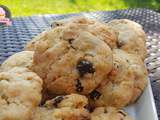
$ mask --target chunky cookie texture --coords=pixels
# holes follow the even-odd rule
[[[33,120],[90,120],[90,116],[89,112],[85,109],[83,108],[79,109],[67,107],[60,108],[50,109],[45,108],[41,107],[39,108],[37,108],[36,112],[34,114]]]
[[[128,53],[118,49],[114,49],[116,50],[113,50],[113,67],[107,78],[106,78],[107,80],[102,81],[100,86],[94,91],[89,95],[89,97],[94,106],[112,106],[120,108],[126,106],[130,101],[133,95],[134,83],[134,74],[131,68],[129,63],[127,62],[130,58]],[[109,82],[106,82],[107,81]]]
[[[88,104],[88,101],[86,97],[81,95],[75,94],[69,94],[71,95],[62,96],[58,96],[55,98],[46,102],[46,104],[44,104],[44,106],[39,107],[35,112],[33,119],[34,120],[90,120],[90,114],[87,109],[83,108]]]
[[[114,54],[118,56],[119,54],[120,56],[120,54],[124,56],[123,59],[126,59],[127,64],[129,65],[129,69],[131,70],[131,73],[134,79],[133,93],[131,99],[132,100],[128,103],[132,103],[136,101],[144,90],[147,84],[148,74],[147,69],[145,65],[145,64],[140,57],[140,56],[132,54],[129,54],[124,51],[118,49],[114,49],[113,52],[113,57],[114,55]],[[126,79],[130,80],[129,79],[131,80],[132,77],[130,75],[130,77]],[[112,74],[111,76],[108,78],[112,78]],[[112,70],[111,74],[113,72]],[[127,76],[128,75],[124,76],[127,77]]]
[[[117,109],[113,107],[106,107],[108,108],[103,107],[99,107],[94,110],[94,111],[91,115],[91,120],[133,120],[129,115],[122,110]]]
[[[41,100],[42,81],[37,75],[26,68],[25,68],[16,67],[8,71],[0,73],[0,120],[31,120],[32,113],[39,104]]]
[[[129,55],[130,59],[129,58],[128,62],[132,70],[134,77],[134,88],[133,95],[130,102],[131,103],[137,102],[136,101],[142,93],[144,90],[147,84],[148,78],[148,72],[145,64],[141,59],[139,56],[133,55],[131,54]]]
[[[16,53],[8,58],[2,63],[1,67],[1,71],[7,71],[15,67],[24,67],[30,69],[31,69],[33,62],[33,56],[34,52],[32,51],[24,51]]]
[[[61,27],[68,25],[69,25],[73,28],[74,26],[76,30],[76,26],[83,31],[86,31],[97,37],[102,40],[106,42],[111,48],[115,48],[117,47],[116,42],[117,44],[117,37],[115,31],[109,26],[104,23],[96,21],[97,20],[93,20],[83,17],[72,17],[74,18],[62,19],[64,20],[55,21],[51,24],[51,28],[53,29]],[[45,35],[48,30],[45,31],[41,33],[37,36],[35,37],[30,41],[29,41],[25,47],[25,50],[29,50],[34,51],[36,46],[36,44],[40,39],[44,39],[42,38],[46,36]],[[73,40],[72,38],[68,41],[71,42]],[[70,34],[72,34],[71,32]]]
[[[118,49],[114,49],[113,52],[113,67],[107,78],[108,83],[106,80],[102,81],[100,86],[95,90],[91,93],[90,93],[89,97],[93,106],[113,106],[119,108],[123,107],[127,105],[136,101],[143,91],[147,83],[147,70],[143,62],[140,57],[132,54],[130,54],[122,50]]]
[[[142,59],[143,61],[146,58],[147,54],[147,50],[145,44],[146,40],[146,36],[144,31],[143,30],[142,26],[135,22],[130,20],[124,19],[118,19],[120,20],[116,19],[118,20],[113,20],[106,24],[109,26],[117,33],[118,40],[117,43],[117,47],[123,50],[128,52],[129,53],[135,54],[140,56]]]
[[[77,94],[69,94],[71,95],[59,96],[55,97],[54,99],[50,100],[47,101],[44,106],[48,108],[56,108],[67,107],[80,108],[84,108],[88,103],[88,99],[84,96]]]
[[[105,23],[94,20],[89,19],[84,17],[72,17],[74,18],[70,18],[66,19],[53,22],[51,26],[52,26],[52,28],[58,27],[60,26],[64,26],[68,24],[74,24],[78,26],[80,28],[84,30],[89,32],[95,36],[106,42],[111,48],[115,48],[116,47],[117,39],[116,33],[115,33],[113,29],[106,24]]]
[[[135,102],[139,97],[143,91],[147,83],[147,70],[143,62],[147,54],[145,44],[145,33],[140,25],[132,21],[124,19],[117,20],[113,20],[107,24],[83,17],[75,17],[53,22],[51,28],[41,33],[30,41],[27,44],[24,49],[27,50],[15,54],[9,57],[1,66],[0,71],[4,71],[0,75],[0,120],[133,120],[124,111],[119,109]]]
[[[86,30],[81,25],[71,23],[64,26],[60,26],[56,27],[45,33],[44,37],[43,37],[36,43],[36,47],[34,57],[33,69],[44,81],[45,87],[50,93],[55,94],[66,94],[73,93],[88,94],[97,87],[104,78],[110,71],[112,67],[112,52],[109,46],[102,40],[98,37],[95,36]],[[89,27],[85,24],[85,28]]]
[[[34,51],[35,49],[36,44],[38,41],[39,40],[44,37],[46,32],[48,32],[46,31],[48,30],[44,31],[36,36],[30,41],[26,43],[26,45],[24,49],[26,51]]]

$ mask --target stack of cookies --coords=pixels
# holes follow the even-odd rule
[[[125,112],[121,110],[124,107],[135,102],[141,95],[147,84],[147,70],[144,63],[144,60],[147,54],[145,43],[145,33],[140,25],[132,21],[125,19],[113,20],[108,23],[104,23],[83,17],[77,17],[64,20],[52,22],[51,28],[43,32],[27,43],[25,47],[24,51],[15,54],[2,63],[1,67],[0,80],[0,120],[132,120]]]

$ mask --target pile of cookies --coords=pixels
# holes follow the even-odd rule
[[[145,43],[145,33],[139,24],[126,19],[113,20],[107,23],[103,23],[98,21],[89,19],[84,17],[76,17],[53,22],[50,29],[43,32],[27,43],[23,51],[15,54],[11,56],[1,64],[0,83],[0,120],[133,120],[121,109],[126,106],[135,102],[141,95],[147,84],[147,70],[144,63],[144,60],[147,54]]]

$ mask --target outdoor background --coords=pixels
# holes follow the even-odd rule
[[[160,0],[0,0],[0,4],[8,6],[11,9],[13,17],[14,16],[29,16],[37,14],[55,14],[74,13],[80,12],[87,11],[85,12],[91,11],[110,10],[124,9],[131,8],[148,8],[160,11]]]

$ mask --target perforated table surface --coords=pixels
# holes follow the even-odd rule
[[[15,52],[22,51],[23,48],[26,42],[32,38],[36,35],[49,27],[50,27],[51,22],[65,18],[67,18],[73,16],[78,16],[80,15],[85,16],[91,18],[97,19],[101,21],[107,22],[113,19],[118,19],[123,18],[130,19],[142,25],[147,34],[147,43],[146,43],[148,51],[148,56],[145,61],[147,65],[149,72],[149,76],[151,81],[152,87],[153,92],[156,105],[159,118],[160,118],[160,65],[160,13],[147,9],[131,9],[127,10],[105,11],[96,12],[84,13],[77,14],[57,15],[45,15],[41,16],[21,17],[13,18],[13,25],[9,27],[1,26],[0,27],[0,63],[1,63],[9,56],[15,53]]]

